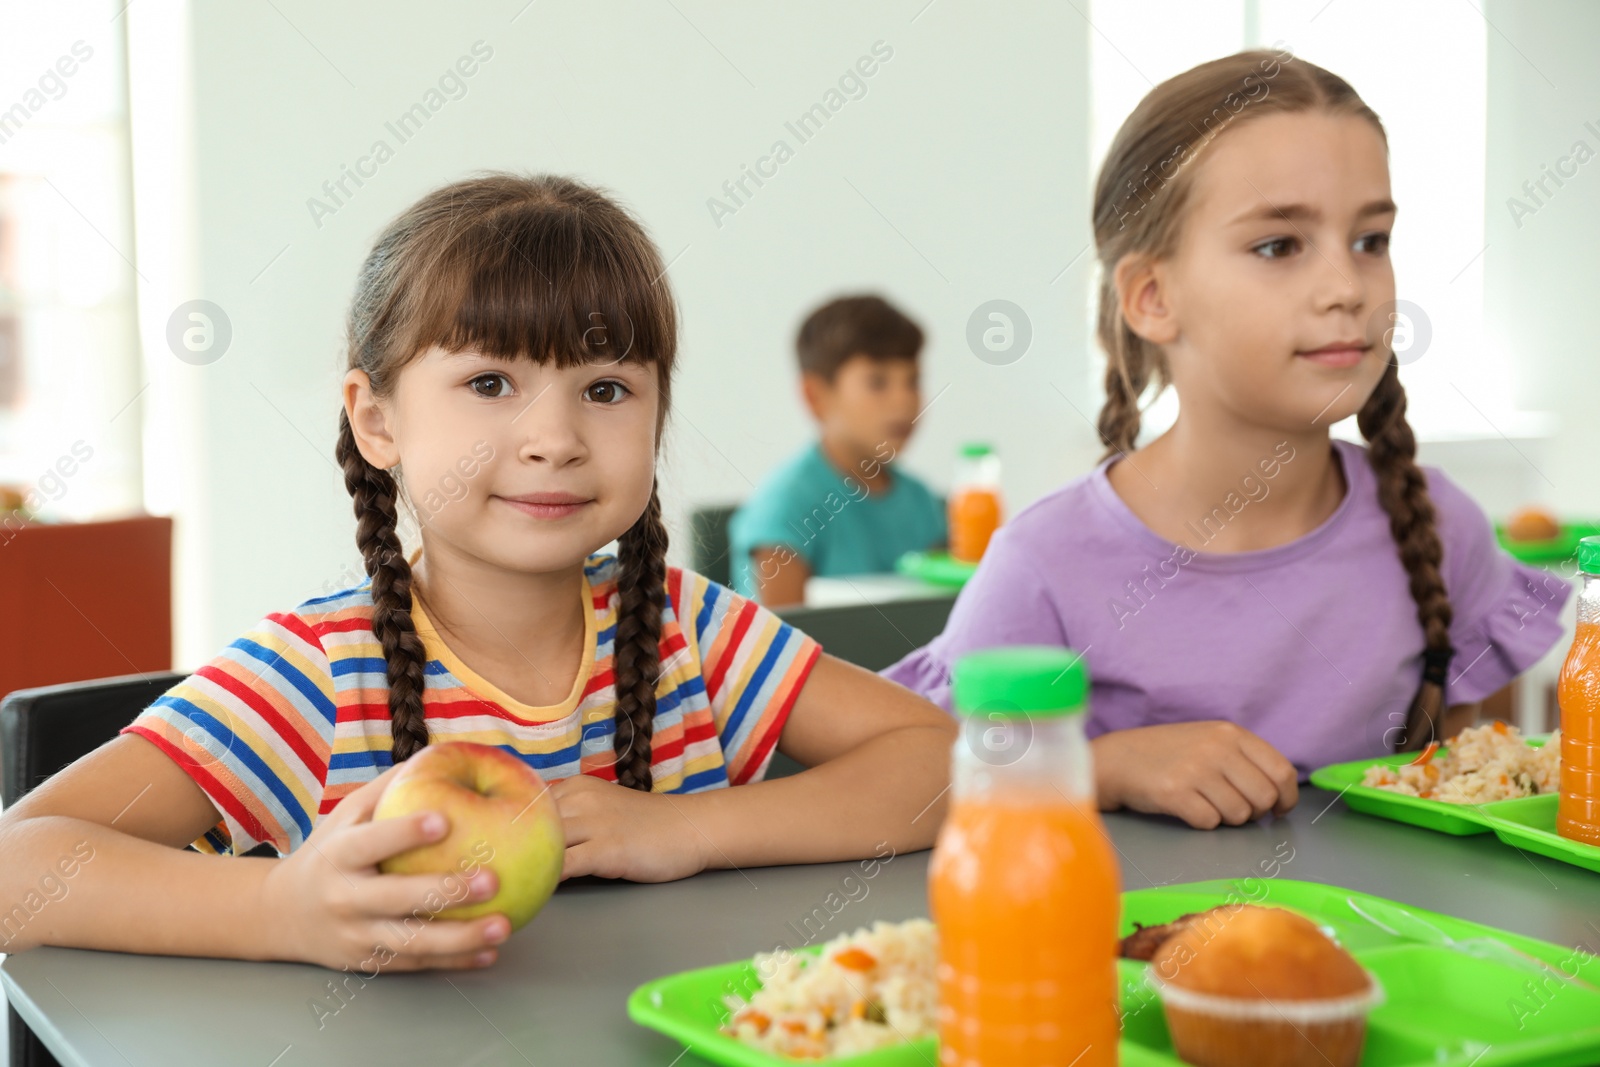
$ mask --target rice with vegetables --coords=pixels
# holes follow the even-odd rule
[[[761,987],[747,998],[729,994],[725,999],[732,1013],[723,1031],[757,1048],[795,1058],[817,1059],[861,1053],[937,1034],[937,991],[935,975],[937,939],[934,923],[926,919],[914,919],[899,923],[880,922],[827,942],[817,956],[785,951],[757,954],[753,960],[758,976],[766,976]]]
[[[1366,769],[1362,784],[1412,796],[1460,804],[1479,804],[1552,792],[1558,787],[1560,736],[1558,729],[1542,747],[1529,746],[1516,727],[1499,721],[1465,730],[1451,740],[1443,755],[1436,755],[1440,746],[1433,742],[1412,762],[1397,767],[1375,766]]]

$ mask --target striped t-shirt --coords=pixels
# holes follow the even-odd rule
[[[149,739],[186,770],[222,813],[222,821],[193,845],[202,852],[242,854],[263,841],[287,855],[342,798],[393,764],[385,661],[373,629],[370,579],[351,589],[307,601],[289,613],[272,613],[206,665],[167,691],[123,730]],[[788,713],[821,651],[819,644],[765,608],[691,571],[669,568],[660,637],[661,671],[651,743],[654,792],[693,793],[756,781],[764,776]],[[518,702],[468,668],[443,642],[415,596],[411,615],[426,652],[424,708],[430,741],[459,740],[499,746],[521,757],[549,783],[580,773],[615,781],[613,649],[619,603],[616,558],[594,554],[584,564],[586,646],[591,650],[561,705],[537,707]]]

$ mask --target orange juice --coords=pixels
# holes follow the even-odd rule
[[[939,930],[939,1061],[942,1067],[1093,1067],[1116,1064],[1119,1032],[1116,966],[1121,885],[1115,855],[1095,806],[1082,711],[1088,681],[1080,659],[1064,649],[1016,647],[975,652],[956,663],[952,685],[964,728],[954,750],[953,802],[930,861],[929,907]]]
[[[1001,520],[1001,506],[998,493],[993,490],[979,487],[970,487],[953,493],[948,506],[950,552],[953,557],[964,562],[976,562],[981,560],[989,541]]]
[[[974,564],[982,558],[991,537],[1002,521],[999,458],[988,444],[975,443],[963,446],[952,491],[947,508],[951,557]]]
[[[1558,688],[1561,732],[1560,777],[1556,830],[1562,838],[1600,846],[1600,580],[1600,537],[1585,537],[1578,545],[1578,563],[1584,574],[1584,586],[1578,599],[1576,636],[1560,674]]]

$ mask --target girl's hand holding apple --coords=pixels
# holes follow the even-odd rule
[[[352,968],[370,977],[382,970],[465,969],[490,965],[498,955],[494,947],[510,935],[510,923],[504,915],[492,914],[461,922],[437,918],[440,902],[456,905],[488,900],[499,890],[496,876],[486,865],[472,873],[380,874],[378,864],[393,856],[446,837],[450,822],[442,813],[422,811],[373,822],[373,810],[402,763],[351,793],[321,821],[301,847],[275,863],[263,882],[259,914],[265,917],[284,958],[315,963],[334,969]]]

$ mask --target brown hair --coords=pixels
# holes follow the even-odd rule
[[[873,294],[836,298],[813,311],[802,324],[796,340],[796,349],[801,370],[832,381],[840,366],[851,357],[860,354],[879,360],[918,358],[924,341],[923,331],[915,322],[881,297]]]
[[[402,368],[434,344],[453,351],[471,348],[498,359],[526,358],[563,367],[618,361],[655,364],[660,397],[657,444],[669,407],[677,334],[676,310],[658,251],[634,217],[599,190],[563,177],[490,174],[445,186],[424,197],[386,227],[361,268],[348,318],[348,367],[366,372],[376,397],[391,396]],[[411,620],[411,574],[397,531],[399,485],[391,474],[368,463],[359,451],[347,415],[341,411],[337,451],[358,522],[356,537],[371,583],[374,629],[385,658],[395,763],[408,759],[429,742],[423,707],[425,652]],[[615,639],[617,782],[646,792],[652,788],[650,740],[659,672],[659,638],[666,572],[667,537],[655,489],[644,512],[619,541],[619,613]]]
[[[1145,96],[1119,129],[1097,178],[1092,220],[1102,275],[1096,333],[1107,355],[1106,398],[1096,427],[1109,455],[1133,450],[1141,422],[1140,400],[1153,381],[1158,393],[1172,382],[1160,347],[1136,335],[1122,315],[1113,272],[1123,257],[1134,252],[1160,258],[1174,253],[1192,183],[1191,164],[1229,124],[1276,112],[1321,111],[1364,118],[1386,139],[1381,121],[1347,82],[1327,70],[1277,51],[1248,51],[1202,64],[1159,84]],[[1405,569],[1425,640],[1423,681],[1409,709],[1401,750],[1413,750],[1434,739],[1444,711],[1446,673],[1453,651],[1449,637],[1452,610],[1440,571],[1442,549],[1424,474],[1415,462],[1416,441],[1405,417],[1407,401],[1394,359],[1356,417],[1377,479],[1379,497]]]

